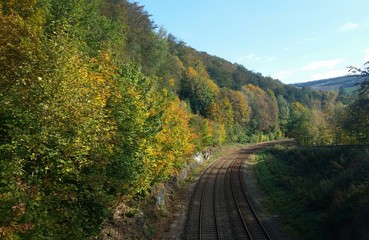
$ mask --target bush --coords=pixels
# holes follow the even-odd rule
[[[294,148],[284,149],[280,148],[268,150],[259,161],[257,168],[261,183],[265,190],[270,196],[268,203],[275,208],[286,228],[294,237],[309,239],[335,239],[341,236],[347,231],[351,234],[359,234],[361,230],[352,223],[361,217],[363,212],[367,212],[369,208],[369,148],[336,147],[338,148]],[[362,228],[368,228],[369,220],[361,221]]]

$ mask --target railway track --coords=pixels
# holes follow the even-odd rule
[[[200,178],[194,191],[190,204],[187,216],[187,221],[183,236],[184,239],[252,239],[257,240],[268,239],[272,239],[257,214],[252,205],[252,201],[249,200],[250,194],[247,189],[245,174],[243,167],[248,156],[256,151],[274,144],[275,143],[268,143],[266,144],[260,144],[237,152],[227,157],[220,158],[207,169]]]
[[[218,161],[215,165],[208,169],[208,173],[202,188],[200,203],[198,238],[201,239],[221,239],[221,232],[219,222],[219,195],[220,197],[218,184],[219,182],[220,171],[226,162],[227,161]]]
[[[247,157],[247,155],[242,155],[231,162],[231,173],[230,177],[231,181],[231,187],[233,199],[237,207],[237,211],[242,222],[243,226],[246,231],[248,239],[271,239],[256,212],[250,202],[246,188],[242,176],[242,163]]]

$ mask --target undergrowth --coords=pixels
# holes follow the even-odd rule
[[[288,233],[294,239],[366,239],[369,234],[369,222],[367,218],[369,211],[369,148],[352,148],[347,147],[333,148],[284,148],[278,147],[258,154],[256,168],[259,181],[262,187],[268,196],[264,203],[278,215],[284,231]]]

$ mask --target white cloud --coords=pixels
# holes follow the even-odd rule
[[[348,74],[348,70],[346,69],[338,69],[329,71],[325,72],[322,72],[311,75],[311,80],[318,80],[331,78],[343,76]]]
[[[283,80],[292,76],[294,72],[293,70],[287,70],[285,71],[281,71],[273,74],[273,77],[280,80]]]
[[[348,22],[344,24],[340,27],[339,31],[340,29],[340,32],[344,32],[353,30],[359,27],[358,24],[350,22]]]
[[[251,61],[255,62],[256,61],[260,61],[262,58],[261,57],[256,55],[257,54],[250,54],[242,56],[241,56],[236,60],[241,61]]]
[[[310,70],[327,69],[331,69],[335,67],[337,65],[345,61],[345,59],[341,58],[336,59],[323,61],[316,61],[312,62],[307,65],[301,68],[304,70]]]
[[[364,62],[368,62],[369,60],[369,49],[364,49],[365,54],[364,61]]]
[[[270,62],[276,59],[275,57],[271,56],[265,56],[257,54],[249,54],[247,55],[241,56],[237,58],[237,61],[242,62],[257,62],[261,61]]]

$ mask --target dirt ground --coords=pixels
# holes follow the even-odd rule
[[[162,219],[158,227],[158,231],[156,235],[155,235],[153,239],[163,239],[167,240],[171,239],[180,239],[182,231],[186,221],[186,217],[188,206],[194,186],[197,184],[193,182],[192,183],[188,183],[180,189],[179,189],[173,202],[172,211],[168,216]]]

